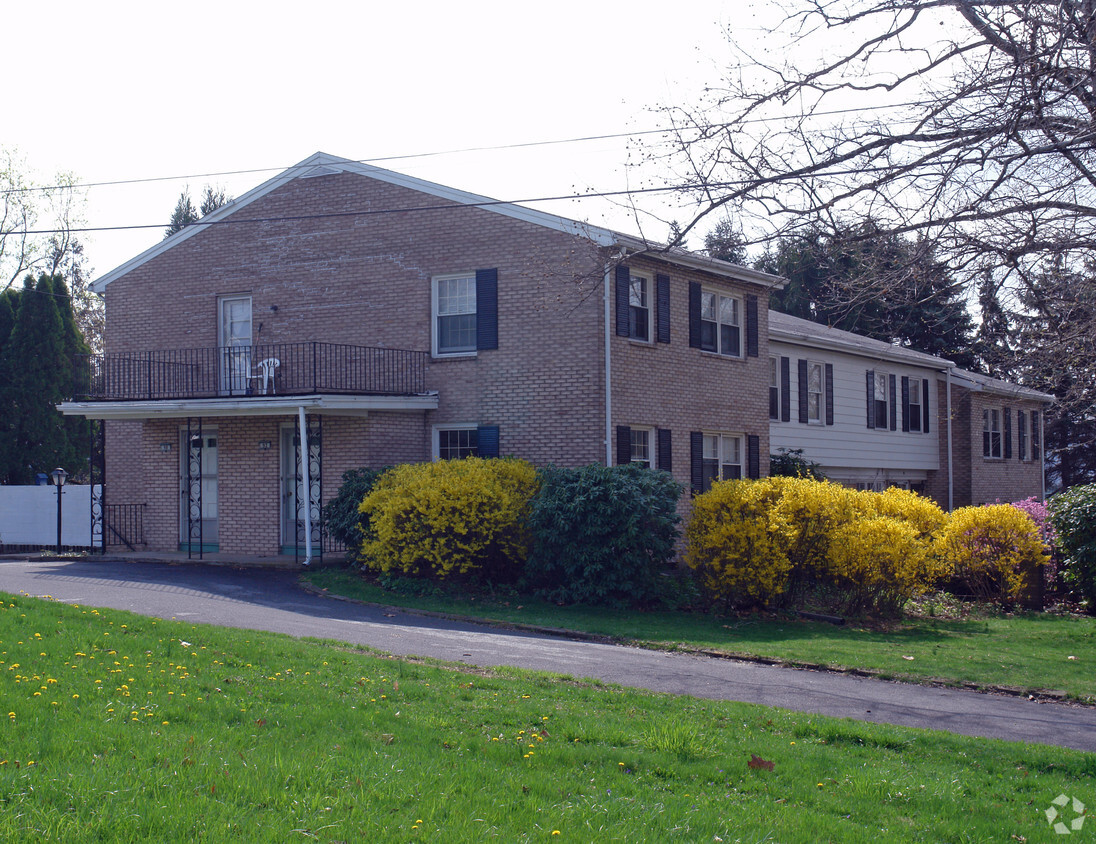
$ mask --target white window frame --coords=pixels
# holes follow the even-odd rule
[[[653,287],[652,278],[646,273],[629,270],[628,300],[629,312],[628,335],[630,339],[637,342],[652,343],[654,326],[653,319],[654,310],[653,305]],[[636,312],[640,310],[645,311],[645,317],[642,321],[646,336],[640,336],[640,320]]]
[[[431,340],[433,357],[452,357],[473,356],[477,354],[476,343],[479,337],[474,337],[471,345],[452,348],[441,348],[440,321],[441,317],[462,316],[472,316],[474,320],[477,313],[476,290],[476,272],[464,272],[447,274],[431,277]],[[472,309],[453,313],[440,314],[440,288],[445,284],[453,281],[469,281],[471,285]]]
[[[455,459],[453,458],[442,458],[441,453],[441,436],[443,433],[470,432],[478,432],[480,425],[473,423],[444,423],[432,425],[432,460],[437,461],[444,459]],[[475,454],[463,455],[466,456],[478,456],[478,439],[477,441]]]
[[[1002,459],[1003,453],[1003,440],[1001,424],[1002,413],[1001,408],[983,408],[983,459]]]
[[[744,459],[744,435],[738,433],[716,432],[702,432],[702,492],[710,489],[713,482],[718,480],[741,479],[746,477]],[[711,464],[715,460],[715,476],[711,475]],[[737,479],[734,471],[737,466]]]
[[[701,349],[727,357],[743,358],[743,299],[739,296],[729,295],[723,292],[708,288],[701,288],[700,318],[701,324]],[[724,348],[722,327],[726,325],[736,328],[738,333],[738,343],[735,349]],[[704,344],[704,323],[715,325],[715,339],[714,348]],[[733,321],[724,322],[724,304],[729,302],[733,307]],[[705,308],[710,300],[715,319],[705,316]]]
[[[630,463],[635,463],[651,468],[655,468],[655,451],[656,437],[654,428],[631,426],[630,431]],[[646,457],[637,456],[637,446],[645,440]]]
[[[770,385],[769,389],[770,401],[770,421],[779,421],[780,417],[780,367],[779,356],[770,356]]]
[[[890,426],[889,417],[890,412],[889,399],[889,380],[888,373],[877,370],[874,373],[873,398],[873,405],[872,410],[876,430],[889,430]],[[880,420],[880,402],[882,406],[882,424]]]
[[[825,423],[824,411],[825,405],[825,366],[823,362],[807,360],[807,418],[809,424],[821,425]],[[811,373],[816,370],[818,374],[818,391],[811,390]],[[816,396],[817,400],[813,406],[811,400],[812,396]]]
[[[923,433],[923,411],[922,402],[923,378],[910,376],[909,384],[908,421],[910,433]]]

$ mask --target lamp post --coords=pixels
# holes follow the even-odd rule
[[[58,467],[50,473],[51,481],[57,488],[57,535],[56,552],[60,555],[62,548],[62,498],[63,490],[67,477],[67,472],[62,468]]]

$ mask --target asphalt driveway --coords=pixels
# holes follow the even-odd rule
[[[699,656],[675,654],[568,639],[416,615],[410,613],[334,600],[299,588],[295,572],[192,565],[97,561],[54,561],[0,559],[0,591],[47,597],[68,603],[121,609],[155,617],[329,639],[363,645],[402,656],[423,656],[483,667],[508,666],[559,673],[661,692],[754,703],[859,720],[952,731],[968,735],[1042,743],[1096,752],[1096,708],[950,689],[943,689]]]

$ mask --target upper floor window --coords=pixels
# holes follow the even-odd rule
[[[809,422],[821,424],[823,420],[822,413],[823,409],[824,383],[824,372],[823,363],[813,362],[808,362],[807,371],[807,417]]]
[[[433,295],[435,355],[443,355],[475,352],[477,346],[477,303],[475,274],[469,274],[435,277]]]
[[[1041,449],[1041,433],[1039,412],[1034,410],[1030,412],[1031,420],[1031,460],[1042,460]]]
[[[775,420],[779,418],[780,404],[780,369],[779,357],[770,357],[769,418]]]
[[[886,373],[874,372],[874,398],[873,407],[875,428],[888,428],[888,379]]]
[[[1026,413],[1022,410],[1017,410],[1017,441],[1018,459],[1024,461],[1028,459],[1027,442],[1028,433],[1026,428],[1027,420]]]
[[[737,298],[703,290],[701,294],[700,325],[700,348],[724,355],[737,357],[741,357],[741,303]]]
[[[987,458],[1000,458],[1002,454],[1001,415],[1000,409],[983,409],[983,456]]]
[[[653,467],[652,434],[651,429],[634,427],[630,429],[631,453],[630,462],[642,464],[648,468]]]
[[[649,278],[635,273],[630,273],[629,280],[628,298],[629,304],[629,338],[649,342],[651,338],[651,283]]]
[[[909,394],[908,417],[909,423],[909,430],[913,432],[921,432],[922,428],[922,390],[920,389],[921,383],[919,379],[912,379],[908,386]]]

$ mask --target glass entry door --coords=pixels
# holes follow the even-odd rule
[[[251,353],[252,335],[252,304],[250,296],[222,297],[219,301],[219,356],[220,390],[223,395],[247,395],[252,373]]]

